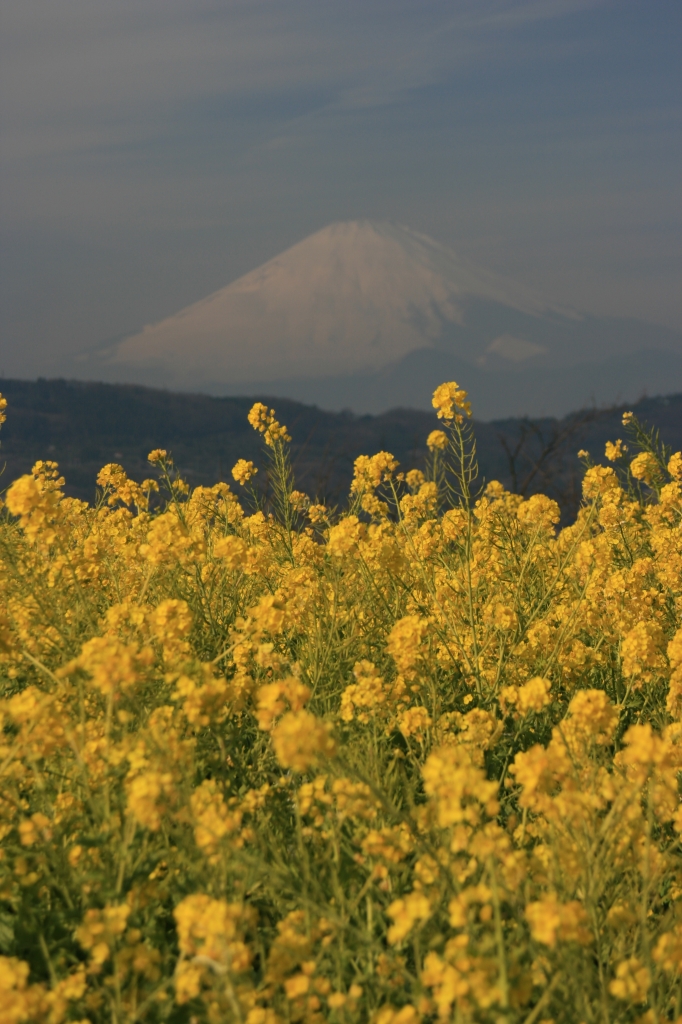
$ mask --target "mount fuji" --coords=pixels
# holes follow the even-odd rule
[[[559,415],[593,402],[633,401],[646,393],[670,392],[682,387],[682,335],[657,325],[619,317],[599,317],[555,305],[515,283],[474,266],[434,240],[404,227],[369,220],[331,224],[227,286],[171,316],[107,347],[87,353],[78,365],[77,376],[219,394],[289,397],[334,410],[349,408],[358,413],[377,413],[396,406],[429,407],[432,389],[444,379],[455,379],[470,391],[476,416],[483,419],[517,415]]]

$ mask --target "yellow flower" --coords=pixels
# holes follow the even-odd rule
[[[623,674],[628,677],[638,677],[644,681],[650,680],[655,670],[665,668],[665,662],[662,651],[664,644],[664,635],[660,625],[654,621],[639,621],[625,636],[622,646],[622,654]]]
[[[238,831],[241,825],[243,814],[239,808],[229,809],[214,780],[206,780],[193,792],[190,801],[190,806],[195,822],[194,834],[197,845],[209,859],[214,859],[222,839]]]
[[[174,978],[176,1002],[181,1005],[196,997],[200,994],[204,972],[203,967],[193,962],[181,961],[177,965]]]
[[[464,418],[457,410],[461,410],[467,417],[471,417],[471,406],[467,398],[467,392],[454,382],[440,384],[433,393],[432,404],[437,411],[437,417],[449,421],[456,420],[460,423]]]
[[[647,452],[642,452],[634,458],[630,464],[630,472],[635,479],[641,480],[648,485],[652,484],[659,474],[659,469],[657,461],[651,453]]]
[[[472,990],[470,970],[472,965],[464,950],[460,950],[455,947],[448,951],[451,962],[446,962],[434,952],[429,952],[424,959],[424,968],[420,976],[423,984],[433,989],[434,1001],[440,1018],[444,1021],[450,1019],[450,1010],[455,1001],[460,1006],[460,999],[467,1008]]]
[[[586,473],[583,479],[582,489],[584,497],[589,500],[594,499],[600,496],[604,496],[614,491],[620,491],[620,486],[615,472],[611,467],[593,466]]]
[[[333,756],[335,749],[335,744],[330,734],[330,728],[306,710],[286,713],[272,732],[272,742],[278,762],[283,768],[290,768],[297,772],[303,772],[318,764],[321,759]]]
[[[167,457],[167,451],[164,449],[154,449],[148,454],[147,458],[149,462],[153,464],[165,460]]]
[[[553,500],[541,494],[537,494],[520,504],[517,510],[517,518],[523,525],[534,526],[544,529],[549,530],[560,520],[560,510],[558,504]]]
[[[536,941],[553,948],[558,940],[562,942],[576,942],[582,945],[587,945],[593,940],[587,926],[589,920],[587,913],[579,901],[560,902],[553,896],[545,899],[527,904],[525,914],[530,926],[532,936]]]
[[[134,687],[139,678],[140,670],[149,659],[147,655],[142,655],[137,646],[125,644],[110,636],[90,638],[83,646],[80,655],[62,668],[61,673],[65,675],[81,669],[90,676],[91,685],[104,694],[130,690]]]
[[[380,520],[385,519],[388,513],[388,505],[380,500],[375,495],[371,494],[364,494],[362,498],[361,505],[362,509],[375,519]]]
[[[379,830],[371,829],[362,841],[362,849],[369,856],[382,859],[396,864],[402,861],[413,850],[414,842],[406,826],[386,827]]]
[[[118,941],[126,929],[127,921],[131,911],[131,907],[127,902],[116,905],[109,905],[102,910],[96,909],[89,909],[84,916],[82,924],[76,929],[75,936],[82,948],[89,953],[93,965],[100,966],[109,958]]]
[[[592,743],[602,747],[611,743],[618,723],[619,715],[618,710],[609,699],[607,694],[602,690],[579,690],[570,701],[567,716],[562,725],[562,735],[574,749]]]
[[[415,706],[400,713],[398,717],[398,726],[400,731],[406,738],[415,735],[419,738],[432,723],[432,720],[426,709],[421,706]]]
[[[461,539],[466,532],[468,521],[466,510],[459,508],[448,510],[442,517],[442,527],[445,537],[450,541],[455,542]]]
[[[351,485],[351,493],[361,494],[366,490],[375,490],[381,483],[389,480],[399,464],[389,452],[382,451],[371,457],[362,455],[356,458],[354,465],[354,476]]]
[[[213,549],[213,557],[223,560],[227,567],[234,570],[243,568],[247,565],[248,559],[248,548],[246,542],[237,536],[231,535],[219,538],[214,544]]]
[[[267,445],[273,448],[276,442],[287,442],[291,440],[286,427],[282,425],[276,420],[274,408],[269,410],[263,403],[257,402],[252,406],[247,418],[253,428],[264,435],[264,439]]]
[[[275,718],[281,716],[288,706],[293,711],[301,710],[310,697],[311,693],[310,689],[296,677],[289,677],[280,681],[263,685],[258,689],[257,698],[257,717],[259,729],[269,732],[272,728]]]
[[[147,537],[147,542],[140,546],[140,553],[153,564],[158,565],[177,561],[184,563],[191,561],[194,556],[200,555],[204,546],[203,542],[192,536],[186,523],[181,520],[178,514],[177,509],[173,507],[166,512],[157,516],[152,520]]]
[[[449,918],[451,926],[456,929],[462,929],[466,927],[469,910],[472,906],[481,905],[489,907],[492,897],[492,890],[485,884],[468,886],[461,891],[458,896],[449,902],[448,907]],[[483,914],[483,919],[487,918],[487,913]]]
[[[438,497],[438,491],[437,484],[432,481],[427,481],[420,484],[418,493],[406,495],[400,500],[400,508],[405,521],[409,525],[413,525],[420,519],[432,516],[436,508]]]
[[[405,474],[405,481],[410,489],[414,491],[418,490],[421,485],[425,482],[425,477],[423,471],[416,469],[412,469]]]
[[[627,449],[627,445],[624,444],[622,440],[619,439],[614,442],[607,441],[605,447],[605,456],[609,461],[614,462],[623,457]]]
[[[289,496],[289,502],[292,508],[295,511],[302,513],[306,511],[310,504],[310,498],[303,492],[293,490]]]
[[[522,717],[532,711],[539,714],[551,701],[550,694],[551,682],[544,677],[535,677],[520,687],[509,686],[502,688],[500,701],[504,706],[513,705]]]
[[[635,1004],[640,1004],[646,1002],[647,994],[651,984],[651,978],[648,968],[635,956],[619,963],[616,969],[616,978],[609,983],[609,991],[617,998]]]
[[[260,598],[256,605],[249,609],[249,613],[255,625],[260,629],[272,634],[279,633],[283,629],[286,615],[282,599],[278,594],[267,594]]]
[[[667,465],[668,472],[674,480],[682,481],[682,452],[678,452],[672,455]]]
[[[490,499],[499,500],[505,497],[508,493],[505,489],[502,483],[496,480],[492,480],[486,485],[485,492],[485,496]]]
[[[373,1024],[419,1024],[422,1018],[420,1014],[412,1004],[407,1004],[399,1009],[388,1006],[382,1007],[373,1018]]]
[[[431,451],[444,450],[448,444],[448,437],[442,430],[432,430],[426,439],[427,446]]]
[[[537,713],[550,704],[551,700],[550,695],[551,683],[547,678],[537,676],[533,678],[519,688],[518,694],[517,705],[520,712],[524,714],[531,710]]]
[[[388,637],[386,647],[393,658],[399,671],[404,674],[412,670],[422,655],[421,645],[427,631],[428,623],[423,617],[416,615],[408,615],[397,621],[393,627]]]
[[[176,923],[181,960],[176,970],[175,982],[177,1003],[182,1004],[197,996],[201,989],[202,978],[211,968],[214,975],[220,977],[229,971],[239,975],[250,968],[252,954],[245,940],[245,931],[255,923],[255,914],[252,908],[246,907],[240,902],[229,902],[220,899],[216,900],[204,894],[196,894],[185,897],[173,911]],[[187,957],[196,958],[188,961]]]
[[[0,956],[0,1018],[4,1024],[24,1024],[24,1022],[36,1022],[48,1019],[49,1008],[48,995],[43,985],[28,985],[29,964],[14,957]]]
[[[231,473],[235,480],[243,486],[259,471],[252,461],[248,461],[244,459],[239,459],[232,469]]]
[[[354,782],[346,778],[341,777],[334,780],[331,787],[333,800],[340,819],[351,818],[370,820],[376,817],[377,801],[366,784],[361,782]]]
[[[138,823],[153,832],[158,831],[161,827],[163,812],[167,803],[172,800],[175,795],[175,780],[172,772],[151,769],[131,774],[126,784],[128,809]]]
[[[248,421],[253,428],[259,432],[264,433],[270,422],[271,418],[274,414],[274,410],[268,411],[267,406],[260,402],[256,402],[250,410],[247,417]]]
[[[50,828],[51,823],[49,818],[39,812],[33,814],[30,819],[26,819],[20,823],[19,828],[20,841],[23,846],[32,846],[41,839],[48,841],[52,836],[52,832]]]
[[[499,808],[497,782],[487,780],[483,769],[475,764],[465,746],[447,744],[440,747],[430,753],[422,769],[425,791],[435,805],[438,823],[444,828],[464,822],[477,823],[481,820],[481,811],[494,816]]]
[[[307,510],[308,517],[312,523],[316,524],[325,522],[327,519],[327,510],[325,506],[321,504],[310,504]]]
[[[147,510],[149,502],[149,492],[153,490],[158,491],[158,484],[151,480],[145,481],[143,486],[129,479],[122,466],[112,463],[103,467],[98,474],[97,483],[108,495],[107,502],[111,507],[120,502],[125,505],[134,505],[140,510]]]
[[[287,998],[291,1000],[306,994],[310,988],[310,977],[303,973],[299,973],[290,978],[285,981],[285,991]]]
[[[160,602],[149,617],[149,623],[151,634],[163,645],[164,657],[168,662],[186,655],[189,649],[187,638],[191,630],[193,622],[192,613],[186,601],[172,598]]]
[[[660,965],[665,972],[671,975],[682,972],[682,928],[679,923],[674,929],[661,935],[653,952],[653,960]]]
[[[6,505],[12,515],[19,517],[20,525],[27,539],[44,550],[54,544],[57,539],[67,534],[68,530],[60,520],[60,505],[63,495],[59,489],[64,483],[64,479],[57,475],[56,463],[46,463],[38,462],[33,468],[32,474],[22,476],[9,487],[6,496]]]
[[[392,919],[393,923],[388,930],[387,936],[389,943],[394,944],[401,942],[405,939],[416,923],[427,920],[431,915],[431,905],[425,894],[420,891],[415,891],[391,903],[388,908],[388,916]]]
[[[327,545],[327,549],[330,555],[341,558],[356,550],[358,542],[366,535],[366,527],[358,520],[357,516],[351,515],[344,518],[330,530]]]
[[[365,659],[355,664],[352,672],[357,682],[346,687],[341,697],[340,713],[343,720],[350,723],[354,717],[361,722],[368,722],[372,714],[380,711],[388,699],[388,690],[372,662]]]
[[[246,1024],[282,1024],[281,1018],[272,1008],[257,1007],[250,1010],[246,1018]]]
[[[184,490],[172,483],[167,502],[146,508],[151,482],[135,483],[116,462],[103,466],[96,505],[67,498],[57,465],[43,460],[8,489],[8,510],[0,519],[0,870],[2,895],[32,963],[0,956],[0,1020],[9,1024],[57,1024],[110,1015],[266,1024],[367,1021],[376,1024],[539,1018],[597,1018],[610,999],[613,1020],[670,1017],[682,967],[682,880],[676,858],[682,827],[679,775],[682,768],[682,455],[634,461],[653,488],[623,488],[614,464],[584,467],[584,502],[571,523],[558,529],[559,508],[548,496],[521,497],[494,481],[459,505],[444,463],[437,484],[416,470],[401,474],[390,451],[357,459],[349,514],[315,504],[280,475],[279,503],[247,516],[226,484]],[[468,446],[463,390],[447,383],[436,394],[443,427],[428,439],[437,464],[443,445]],[[273,450],[273,468],[288,471],[283,426],[258,402],[249,419]],[[158,926],[165,908],[174,911],[176,930]],[[590,941],[598,934],[601,986]],[[69,967],[69,934],[82,963]],[[173,463],[157,449],[159,472]],[[615,440],[606,455],[625,452]]]
[[[518,618],[514,609],[510,605],[496,601],[485,610],[484,617],[484,621],[493,625],[497,629],[503,631],[508,631],[516,629],[518,622]]]

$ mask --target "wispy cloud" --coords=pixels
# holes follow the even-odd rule
[[[229,0],[221,3],[214,0],[134,0],[67,0],[59,5],[49,0],[4,0],[2,44],[2,103],[5,159],[18,160],[43,153],[60,152],[143,138],[156,121],[167,128],[189,103],[221,97],[227,103],[243,101],[246,96],[275,97],[317,91],[321,107],[330,103],[350,108],[387,103],[409,90],[436,83],[453,69],[476,62],[514,59],[514,41],[502,35],[529,23],[561,18],[600,4],[598,0],[464,0],[456,5],[442,0],[362,0],[321,4],[315,0]]]

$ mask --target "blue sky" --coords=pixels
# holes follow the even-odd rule
[[[70,355],[166,316],[221,286],[331,221],[364,217],[396,221],[431,235],[491,269],[518,278],[558,301],[600,313],[634,315],[682,329],[681,82],[682,5],[676,0],[142,0],[4,0],[0,24],[0,372],[9,377],[65,373]]]

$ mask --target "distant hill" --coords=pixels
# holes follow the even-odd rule
[[[129,336],[80,354],[69,371],[74,377],[132,383],[219,395],[267,394],[319,405],[327,410],[377,414],[398,406],[429,409],[432,390],[444,379],[464,380],[481,420],[503,415],[562,415],[591,402],[605,404],[668,391],[672,380],[682,382],[682,335],[665,327],[628,318],[596,316],[556,305],[523,286],[475,266],[435,240],[400,225],[369,221],[332,223],[218,291]]]
[[[57,460],[67,480],[67,493],[85,500],[94,499],[96,474],[103,464],[117,461],[136,480],[151,474],[146,456],[152,448],[163,447],[172,452],[178,467],[192,485],[226,480],[237,489],[229,471],[239,457],[261,462],[261,440],[245,419],[254,398],[218,398],[202,395],[176,393],[136,386],[54,380],[0,380],[0,390],[9,401],[8,418],[0,433],[0,466],[5,463],[0,489],[29,469],[37,459]],[[334,503],[344,501],[352,475],[353,461],[358,455],[390,450],[405,469],[421,466],[427,453],[425,439],[438,424],[435,413],[399,408],[378,416],[332,413],[286,399],[259,398],[276,407],[278,416],[289,427],[298,486],[309,494]],[[607,410],[589,409],[562,419],[506,420],[475,424],[481,479],[499,479],[509,487],[527,494],[542,491],[556,497],[570,516],[580,501],[581,467],[576,455],[579,448],[587,448],[598,462],[602,458],[605,442],[622,436],[622,406]],[[662,398],[644,399],[632,407],[640,418],[660,428],[662,439],[677,450],[682,448],[682,393]]]

